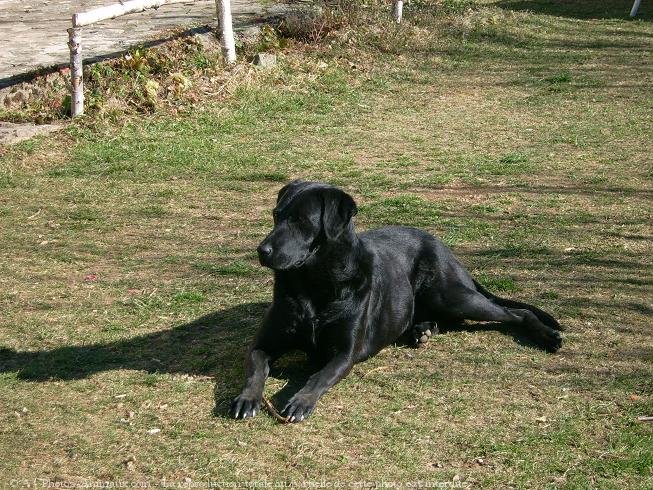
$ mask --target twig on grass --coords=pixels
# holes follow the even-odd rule
[[[380,366],[375,368],[374,368],[366,372],[362,375],[363,378],[366,377],[372,373],[378,371],[384,370],[389,368],[389,366]]]
[[[269,413],[271,415],[278,421],[282,423],[289,423],[288,417],[284,417],[280,414],[269,400],[265,395],[262,399],[263,403],[265,407]]]

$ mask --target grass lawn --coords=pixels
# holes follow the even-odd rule
[[[469,488],[653,488],[653,425],[637,421],[638,416],[653,415],[652,264],[652,7],[645,0],[638,20],[626,19],[631,1],[482,1],[469,11],[452,1],[408,3],[401,28],[376,19],[357,29],[342,29],[316,46],[288,45],[271,71],[250,70],[226,100],[209,98],[178,114],[157,113],[116,123],[89,120],[71,124],[64,132],[0,149],[0,486],[106,480],[158,483],[164,478],[177,484],[262,480],[282,482],[321,481],[447,482]],[[434,337],[424,350],[395,346],[359,366],[320,401],[314,415],[304,423],[284,426],[265,413],[245,421],[230,421],[225,412],[243,383],[243,354],[271,297],[272,274],[258,265],[254,248],[271,227],[271,211],[277,191],[287,179],[321,179],[344,187],[359,201],[358,229],[398,223],[425,228],[443,238],[479,280],[499,295],[518,298],[548,310],[566,327],[564,349],[552,356],[533,347],[515,332],[475,325]],[[293,391],[304,373],[302,356],[283,360],[268,382],[266,392],[278,404]]]

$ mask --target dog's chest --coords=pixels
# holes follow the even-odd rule
[[[285,333],[295,338],[301,345],[311,348],[316,348],[319,342],[320,332],[323,323],[320,317],[320,313],[313,302],[305,298],[298,298],[294,301],[292,319],[285,328]]]
[[[317,332],[319,329],[319,319],[313,305],[309,302],[303,301],[299,301],[294,305],[292,319],[287,325],[285,330],[287,334],[302,340],[307,341],[312,345],[315,345],[317,341]]]

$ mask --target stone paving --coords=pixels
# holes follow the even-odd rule
[[[119,2],[119,0],[0,0],[0,88],[9,85],[21,75],[39,68],[68,63],[69,59],[67,28],[71,27],[71,15],[76,12],[81,12],[100,6]],[[143,41],[156,39],[158,33],[174,27],[216,24],[216,10],[214,0],[197,0],[186,3],[169,5],[108,20],[82,28],[82,51],[85,60],[123,51],[129,47]],[[231,0],[234,25],[242,24],[263,13],[263,8],[252,0]]]
[[[32,123],[27,123],[15,124],[13,123],[0,121],[0,145],[8,145],[32,138],[34,136],[41,134],[45,134],[56,131],[63,127],[63,124],[50,124],[36,125]]]

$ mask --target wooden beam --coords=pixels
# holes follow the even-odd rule
[[[219,23],[219,28],[221,32],[221,41],[223,54],[226,65],[234,64],[236,60],[235,44],[233,31],[231,11],[230,0],[215,0]]]
[[[394,21],[397,23],[401,23],[403,11],[403,0],[395,0],[394,5],[393,13]]]
[[[68,44],[70,52],[71,95],[71,117],[81,116],[84,112],[83,72],[83,66],[81,46],[81,29],[77,28],[68,28],[69,39]]]
[[[72,19],[73,27],[79,27],[89,25],[103,20],[115,18],[127,14],[141,12],[151,8],[158,8],[163,5],[182,3],[191,3],[195,0],[128,0],[123,3],[118,3],[97,8],[84,12],[73,14]]]
[[[640,6],[641,0],[635,0],[632,8],[630,13],[630,17],[635,17],[637,14],[638,10]]]

